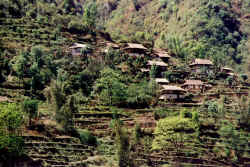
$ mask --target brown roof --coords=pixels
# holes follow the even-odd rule
[[[180,91],[186,92],[185,91],[185,90],[180,87],[171,85],[163,85],[162,88],[163,86],[163,91],[166,90]]]
[[[184,84],[182,85],[203,85],[203,82],[200,80],[186,80]]]
[[[149,65],[153,66],[151,65],[162,66],[164,67],[169,66],[167,64],[162,61],[148,61],[148,65]]]
[[[210,60],[206,59],[195,59],[193,63],[191,64],[190,65],[190,66],[197,65],[213,65],[213,64]]]
[[[163,58],[170,58],[171,57],[167,52],[163,50],[155,49],[154,52],[158,57]]]
[[[141,49],[146,50],[148,49],[141,44],[131,43],[127,43],[128,46],[124,49]]]
[[[105,45],[107,45],[107,47],[118,48],[119,48],[119,45],[118,45],[114,43],[109,42]]]
[[[233,71],[235,70],[232,69],[227,67],[223,67],[222,70]]]

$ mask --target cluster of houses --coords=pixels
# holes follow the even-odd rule
[[[149,60],[147,63],[147,67],[141,69],[141,72],[148,74],[152,66],[156,66],[160,70],[160,74],[156,75],[155,82],[160,85],[161,90],[161,94],[159,98],[161,100],[174,100],[183,99],[187,93],[192,93],[199,92],[203,93],[207,90],[211,88],[212,86],[200,80],[195,79],[191,80],[192,79],[185,80],[184,84],[178,85],[170,85],[170,82],[163,76],[163,72],[166,72],[168,68],[168,63],[171,56],[166,51],[162,50],[153,50],[150,54],[153,59]],[[212,61],[205,59],[194,59],[189,65],[191,73],[200,75],[207,76],[214,73],[214,66]],[[147,48],[141,44],[127,43],[123,50],[127,54],[132,57],[143,57],[149,53]],[[81,49],[87,46],[83,44],[75,44],[70,48],[72,55],[77,55],[81,54]],[[236,76],[232,69],[225,67],[221,71],[227,76]],[[110,42],[106,44],[105,52],[107,52],[109,48],[120,49],[119,45]]]

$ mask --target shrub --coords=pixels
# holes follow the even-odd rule
[[[165,108],[163,108],[155,110],[154,115],[155,120],[160,120],[158,119],[166,118],[168,116],[169,110]]]
[[[29,117],[29,125],[31,125],[31,119],[35,117],[37,117],[38,105],[38,101],[36,100],[24,100],[24,102],[22,104],[22,111],[28,113]]]
[[[19,129],[23,123],[23,114],[20,110],[20,107],[13,103],[13,104],[4,105],[0,105],[0,161],[3,162],[7,160],[5,159],[21,156],[23,153],[23,148],[24,142],[21,136],[19,136],[20,132]]]
[[[91,134],[88,130],[78,130],[80,140],[82,144],[85,144],[95,146],[97,145],[97,138]]]

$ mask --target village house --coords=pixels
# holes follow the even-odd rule
[[[207,75],[208,74],[212,74],[213,72],[213,64],[210,60],[204,59],[196,59],[189,65],[190,67],[192,72],[198,74],[203,74]]]
[[[185,96],[186,91],[180,87],[176,86],[168,85],[163,85],[162,87],[163,89],[161,91],[161,97],[160,95],[159,100],[176,100],[183,99]]]
[[[164,62],[160,60],[150,60],[150,62],[149,60],[147,64],[148,68],[148,69],[152,69],[150,68],[155,65],[155,66],[159,67],[161,71],[165,71],[167,68],[168,64],[167,64]]]
[[[159,77],[163,77],[163,71],[164,73],[167,69],[168,64],[167,64],[160,60],[151,60],[153,61],[148,61],[147,66],[149,70],[150,68],[151,70],[152,66],[156,66],[157,67],[157,71],[156,76]]]
[[[211,85],[208,85],[204,83],[200,80],[186,80],[185,82],[181,87],[186,90],[189,91],[193,92],[197,92],[198,91],[203,92],[208,89],[212,87]]]
[[[153,52],[153,53],[156,57],[161,59],[162,61],[167,62],[168,62],[170,58],[169,54],[165,51],[157,49],[156,48]]]
[[[124,48],[124,50],[127,54],[128,53],[129,56],[136,57],[144,57],[145,53],[146,55],[147,50],[148,49],[141,44],[129,43],[127,43],[127,47]]]
[[[69,48],[69,49],[72,55],[74,56],[78,56],[82,54],[81,52],[83,48],[84,49],[88,47],[86,44],[75,43],[70,47]]]

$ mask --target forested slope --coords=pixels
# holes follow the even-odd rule
[[[146,40],[153,40],[156,47],[166,48],[183,58],[191,59],[194,57],[209,58],[223,65],[232,65],[238,70],[248,72],[249,66],[249,52],[250,48],[249,39],[249,21],[250,1],[226,0],[218,0],[214,1],[200,0],[189,1],[177,0],[114,0],[99,1],[97,0],[99,17],[99,24],[105,27],[107,31],[111,33],[112,37],[121,40],[135,41],[142,42]],[[177,53],[173,50],[178,46]]]

